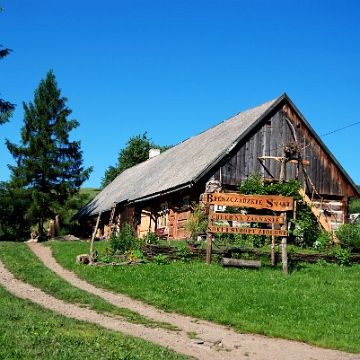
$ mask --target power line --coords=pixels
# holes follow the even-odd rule
[[[353,124],[343,127],[328,133],[321,135],[319,136],[321,137],[337,132],[350,127],[354,126],[358,124],[360,124],[360,120],[359,122],[357,122]]]

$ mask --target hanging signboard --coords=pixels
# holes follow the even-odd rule
[[[286,230],[264,229],[259,228],[237,227],[223,226],[209,225],[207,229],[209,233],[226,233],[233,234],[258,235],[273,236],[271,235],[278,236],[288,236],[288,231]]]
[[[227,213],[218,213],[214,212],[216,213],[211,213],[210,218],[211,220],[226,221],[235,221],[249,223],[253,222],[266,223],[283,224],[284,222],[284,217],[282,216],[263,215],[253,214],[249,214]]]
[[[292,197],[283,196],[267,195],[247,195],[232,193],[204,193],[204,200],[206,203],[219,205],[223,206],[244,207],[258,209],[269,209],[275,211],[284,211],[293,210],[294,205],[294,201]]]

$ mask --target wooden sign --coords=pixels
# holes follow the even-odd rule
[[[212,220],[225,221],[234,221],[252,223],[250,222],[266,223],[283,224],[284,222],[284,217],[282,216],[260,215],[256,214],[257,215],[248,214],[226,213],[211,213],[210,219]]]
[[[293,210],[294,205],[294,201],[292,197],[269,195],[246,195],[234,193],[204,193],[204,201],[210,204],[215,204],[223,206],[245,207],[259,209],[270,209],[276,211],[284,211]]]
[[[288,236],[288,231],[286,230],[265,229],[255,228],[237,227],[209,225],[207,229],[208,233],[221,233],[240,234],[253,235],[284,236]]]

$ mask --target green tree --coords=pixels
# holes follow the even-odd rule
[[[147,137],[147,131],[143,135],[139,135],[130,138],[130,139],[127,143],[125,148],[120,150],[117,164],[114,166],[109,166],[105,173],[101,183],[102,187],[106,186],[110,183],[122,172],[127,169],[148,159],[149,157],[149,150],[153,148],[160,149],[161,152],[166,150],[172,146],[163,146],[163,147],[155,145],[150,138]]]
[[[360,199],[352,198],[350,201],[350,207],[349,209],[351,214],[358,213],[360,213]],[[357,187],[358,191],[360,191],[360,187],[359,185],[355,186]]]
[[[66,119],[73,112],[66,106],[67,98],[61,96],[61,90],[58,88],[54,73],[51,69],[47,74],[45,79],[41,80],[39,85],[34,94],[34,103],[23,103],[24,113],[24,125],[21,130],[21,145],[14,144],[6,140],[7,147],[16,161],[16,166],[10,166],[12,186],[28,192],[31,197],[31,201],[28,211],[28,216],[37,221],[40,238],[44,235],[43,228],[45,219],[53,218],[55,214],[61,213],[61,207],[73,196],[78,194],[80,186],[89,178],[92,168],[85,169],[83,165],[82,152],[80,148],[80,141],[69,141],[69,133],[79,126],[79,121]]]
[[[184,225],[185,232],[186,231],[190,233],[190,238],[193,240],[197,240],[197,237],[202,233],[206,232],[206,230],[208,223],[208,217],[206,213],[205,212],[205,207],[198,204],[194,201],[193,203],[192,201],[192,211]]]
[[[15,105],[9,102],[2,99],[0,99],[0,125],[8,121],[12,114],[15,108]],[[2,59],[8,55],[12,50],[8,48],[3,48],[5,49],[0,49],[0,59]],[[0,7],[0,12],[4,9]],[[1,45],[0,45],[1,48],[3,46]]]
[[[6,182],[0,182],[0,239],[8,241],[23,241],[29,239],[30,235],[29,229],[30,227],[30,219],[27,215],[27,209],[29,205],[29,197],[26,191],[12,187],[10,183]]]

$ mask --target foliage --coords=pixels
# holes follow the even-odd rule
[[[137,261],[141,260],[145,262],[147,262],[146,258],[142,252],[143,251],[136,249],[138,250],[131,250],[131,249],[127,251],[126,256],[127,260],[130,261]]]
[[[350,248],[351,250],[358,251],[360,250],[360,223],[356,223],[358,224],[341,224],[337,230],[336,229],[335,233],[337,237],[340,241],[341,247],[346,248]]]
[[[328,248],[332,241],[331,237],[330,236],[327,232],[323,231],[322,230],[317,239],[313,244],[312,247],[316,250],[320,251],[324,251]]]
[[[194,201],[193,203],[192,201],[192,211],[184,225],[185,232],[186,231],[190,233],[190,238],[194,240],[196,240],[199,234],[204,233],[206,230],[208,223],[207,216],[205,212],[205,207],[198,204]]]
[[[142,239],[145,244],[151,244],[155,245],[159,243],[160,240],[159,237],[153,232],[150,231],[145,234],[144,234]]]
[[[183,263],[187,263],[191,260],[191,256],[193,253],[189,247],[185,244],[182,245],[177,247],[178,251],[177,249],[176,255],[181,259],[179,260]]]
[[[349,208],[350,214],[359,213],[360,213],[360,199],[353,198],[350,200],[350,204]],[[360,193],[360,185],[355,186]]]
[[[290,231],[293,236],[293,240],[295,244],[301,247],[312,247],[314,243],[318,240],[321,234],[322,233],[315,216],[312,212],[309,206],[305,203],[298,202],[297,208],[296,219],[291,219],[292,224],[293,222],[294,228]]]
[[[275,183],[266,184],[258,171],[254,173],[248,175],[250,176],[246,179],[245,179],[238,189],[240,193],[250,195],[276,195],[289,196],[294,197],[294,200],[300,200],[301,198],[299,192],[301,185],[298,180],[293,179],[286,181],[282,181]]]
[[[171,146],[158,146],[153,143],[150,138],[147,138],[147,131],[143,135],[139,135],[130,138],[126,145],[126,147],[120,150],[117,164],[114,166],[109,166],[105,173],[101,183],[102,187],[106,186],[111,182],[121,173],[125,170],[146,160],[149,158],[149,149],[154,148],[160,149],[160,151],[164,151]]]
[[[358,213],[360,213],[360,199],[351,198],[350,203],[349,210],[351,214]]]
[[[26,195],[25,192],[12,187],[9,183],[1,182],[0,185],[0,239],[11,241],[22,241],[30,239],[30,220],[27,215],[27,210],[29,206],[29,199]]]
[[[240,193],[248,195],[252,195],[256,194],[259,195],[263,195],[267,194],[267,191],[264,185],[264,181],[260,174],[258,172],[254,172],[256,173],[249,174],[248,178],[244,180],[242,184],[240,185],[238,189]]]
[[[162,254],[157,254],[159,255],[154,256],[152,260],[154,264],[159,265],[169,265],[170,263],[170,262],[167,256]]]
[[[78,273],[80,277],[96,286],[105,287],[115,292],[124,293],[170,312],[172,311],[219,323],[231,327],[240,332],[258,333],[269,336],[291,339],[329,348],[355,352],[360,352],[360,329],[358,317],[353,314],[360,313],[360,287],[354,286],[359,281],[360,265],[355,264],[351,267],[331,265],[325,267],[314,264],[299,263],[299,271],[292,272],[290,276],[285,276],[281,271],[281,265],[275,269],[270,266],[263,266],[258,270],[223,267],[213,262],[210,266],[202,262],[191,262],[187,264],[172,262],[165,268],[151,264],[145,266],[121,268],[121,271],[111,271],[107,268],[93,268],[76,266],[72,254],[85,252],[89,244],[83,243],[50,242],[53,253],[59,263]],[[106,246],[106,243],[98,242],[97,247]]]
[[[294,241],[297,245],[304,246],[312,246],[318,239],[321,233],[321,231],[317,223],[317,219],[316,218],[307,204],[300,202],[301,198],[299,191],[301,187],[301,183],[297,180],[293,179],[288,181],[281,181],[277,183],[266,184],[258,172],[251,174],[250,175],[239,188],[239,191],[244,194],[276,195],[289,196],[293,197],[298,203],[296,216],[296,220],[290,220],[293,224],[293,228],[290,232],[293,238],[289,238],[289,242]],[[259,235],[253,235],[252,239],[255,246],[266,244],[268,241],[263,239],[263,237]],[[243,208],[229,208],[229,211],[240,212]],[[258,226],[255,224],[251,226]]]
[[[2,99],[0,99],[0,125],[3,124],[8,121],[12,114],[15,108],[15,104],[13,104],[9,102]],[[0,59],[2,59],[8,55],[9,55],[12,50],[8,48],[3,48],[4,49],[0,49]],[[4,10],[0,6],[0,11]],[[0,48],[2,48],[2,44],[1,46],[0,44]]]
[[[140,248],[140,242],[138,238],[136,236],[134,228],[131,223],[124,223],[120,233],[117,237],[115,234],[110,244],[111,249],[113,254],[117,253],[124,254],[130,249],[132,250],[136,250]]]
[[[61,213],[61,209],[71,197],[77,194],[82,183],[89,178],[92,168],[85,169],[82,165],[83,161],[79,141],[69,141],[69,133],[80,125],[76,120],[66,120],[72,111],[66,106],[67,98],[61,96],[61,91],[57,86],[54,73],[50,70],[47,74],[45,80],[41,80],[39,85],[34,94],[34,103],[23,103],[24,113],[24,125],[21,130],[21,145],[17,145],[6,140],[7,147],[16,161],[16,166],[9,166],[12,173],[11,180],[13,186],[27,190],[31,197],[31,203],[28,209],[29,216],[37,221],[39,235],[43,236],[44,221],[49,218],[53,219],[57,213]]]
[[[71,234],[80,237],[82,234],[83,230],[78,220],[74,220],[73,217],[78,211],[78,210],[84,206],[88,203],[90,199],[90,195],[88,192],[84,192],[80,191],[79,193],[74,195],[67,200],[62,206],[60,212],[61,210],[61,215],[60,222],[61,220],[60,229],[60,235],[64,235]]]
[[[351,250],[348,248],[341,248],[340,246],[336,246],[334,249],[334,253],[338,264],[342,266],[348,266],[352,265],[352,257]]]

